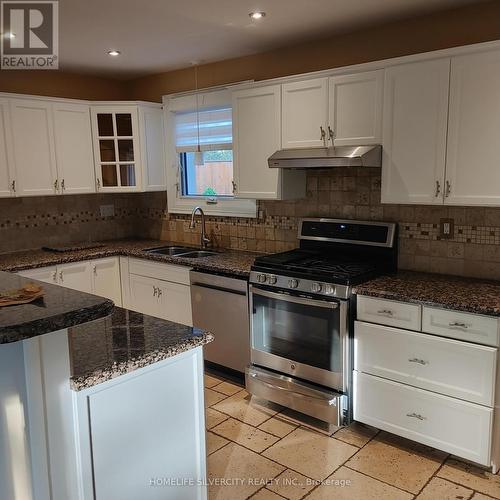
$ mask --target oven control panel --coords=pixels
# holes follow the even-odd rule
[[[273,274],[255,271],[251,271],[250,276],[250,283],[285,290],[290,290],[317,295],[346,299],[350,296],[350,286],[339,285],[311,280]]]

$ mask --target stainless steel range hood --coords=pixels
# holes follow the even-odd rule
[[[371,145],[369,146],[344,146],[324,148],[294,149],[285,149],[275,152],[268,160],[268,164],[270,168],[300,169],[317,168],[342,167],[380,167],[382,162],[382,145]]]

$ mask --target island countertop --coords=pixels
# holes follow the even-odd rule
[[[10,343],[30,338],[84,323],[109,315],[114,306],[113,302],[107,299],[57,286],[45,283],[41,285],[45,296],[29,304],[5,306],[0,308],[0,344]],[[0,271],[0,291],[16,290],[34,281],[14,274]]]
[[[213,335],[202,330],[116,307],[110,316],[68,329],[71,372],[70,384],[73,390],[80,391],[152,364],[213,341]]]

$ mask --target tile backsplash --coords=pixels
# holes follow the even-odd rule
[[[297,244],[298,221],[304,217],[327,217],[352,219],[393,221],[399,223],[399,268],[487,278],[500,279],[500,208],[426,206],[404,205],[381,205],[380,200],[380,169],[356,168],[338,168],[309,171],[307,175],[307,194],[305,199],[293,201],[259,201],[259,219],[219,217],[207,217],[207,228],[210,237],[217,247],[263,252],[276,252],[294,248]],[[132,237],[146,237],[193,244],[199,243],[200,224],[193,230],[189,229],[189,215],[168,214],[165,192],[153,193],[109,195],[90,195],[13,199],[0,199],[0,252],[4,252],[50,245]],[[453,219],[454,231],[452,239],[442,239],[440,235],[440,223],[441,219]],[[100,205],[115,205],[115,214],[111,217],[101,217]]]

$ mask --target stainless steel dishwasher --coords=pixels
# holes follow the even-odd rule
[[[248,294],[248,282],[244,279],[234,278],[196,271],[190,271],[193,326],[213,332],[215,338],[214,342],[207,344],[204,348],[206,360],[243,373],[250,362],[249,317]]]

